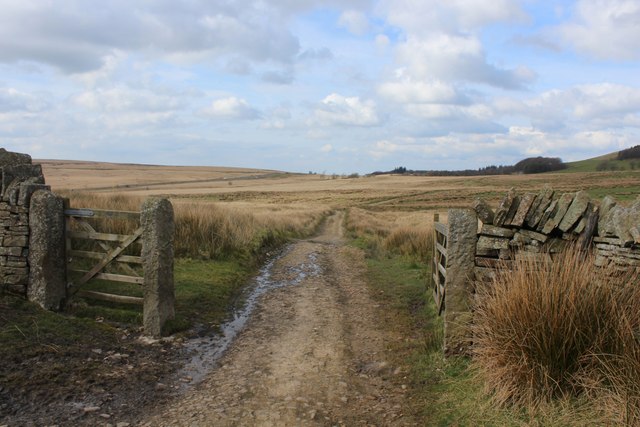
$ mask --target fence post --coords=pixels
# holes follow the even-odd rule
[[[30,204],[29,226],[30,230],[28,263],[29,261],[29,283],[27,293],[28,299],[49,310],[60,310],[66,298],[66,261],[64,208],[63,199],[46,190],[38,190],[33,194]]]
[[[141,211],[141,224],[143,228],[142,240],[143,244],[142,253],[144,277],[144,286],[143,325],[145,334],[157,337],[161,335],[164,324],[169,319],[173,319],[175,315],[174,274],[174,252],[173,243],[175,226],[173,208],[168,199],[150,198],[144,202]]]
[[[477,213],[472,209],[448,209],[448,238],[445,287],[444,344],[444,351],[446,355],[467,353],[471,344],[471,335],[470,326],[472,319],[472,303],[475,256],[477,241]]]

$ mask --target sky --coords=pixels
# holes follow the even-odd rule
[[[254,167],[295,172],[364,173],[404,166],[409,169],[462,169],[514,163],[529,156],[553,156],[571,162],[640,144],[640,0],[539,1],[535,0],[115,0],[0,0],[0,148],[31,154],[34,158],[87,160],[153,164]]]

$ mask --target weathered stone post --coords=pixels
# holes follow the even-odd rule
[[[64,206],[63,199],[46,190],[37,190],[31,198],[29,224],[30,229],[28,262],[29,266],[29,285],[27,295],[29,300],[38,304],[45,309],[57,311],[61,310],[66,298],[66,267]]]
[[[471,336],[470,325],[472,321],[472,309],[471,305],[472,299],[478,224],[477,215],[473,209],[448,209],[448,236],[446,270],[445,291],[444,338],[444,351],[446,355],[467,353],[471,344]]]
[[[144,291],[143,324],[145,334],[157,337],[161,335],[164,324],[168,319],[173,319],[175,315],[174,274],[174,252],[173,243],[175,226],[173,208],[168,199],[150,198],[144,202],[141,211],[141,224],[144,230],[142,236],[143,247],[142,252],[144,279]]]

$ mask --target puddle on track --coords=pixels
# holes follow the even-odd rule
[[[180,381],[183,390],[201,382],[212,369],[216,367],[217,362],[229,347],[238,334],[244,327],[254,310],[260,297],[268,291],[288,286],[299,285],[305,278],[317,276],[322,273],[322,268],[317,262],[318,254],[314,252],[310,253],[305,263],[289,268],[288,272],[294,277],[290,280],[284,281],[277,281],[272,278],[272,270],[276,262],[288,254],[294,245],[289,245],[265,264],[260,270],[258,276],[253,279],[252,285],[248,286],[243,299],[245,303],[232,313],[232,319],[220,326],[221,334],[191,339],[185,342],[183,348],[186,353],[192,355],[185,365],[177,374],[177,378],[182,379],[187,378],[191,380],[187,383]]]

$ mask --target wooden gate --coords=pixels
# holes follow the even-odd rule
[[[140,223],[140,212],[113,211],[93,209],[75,209],[69,208],[65,210],[68,291],[70,295],[74,294],[100,300],[119,303],[138,304],[143,305],[144,299],[140,297],[119,295],[91,290],[81,289],[85,285],[95,279],[127,283],[142,286],[144,282],[142,270],[142,259],[140,255],[140,248],[131,249],[142,235],[143,229]],[[96,230],[96,224],[108,220],[125,221],[133,223],[134,231],[130,234],[118,234],[101,232]]]
[[[432,282],[433,294],[439,315],[441,315],[444,309],[446,271],[448,232],[447,226],[439,222],[439,214],[434,214],[434,227],[433,242],[434,254],[432,262]]]

